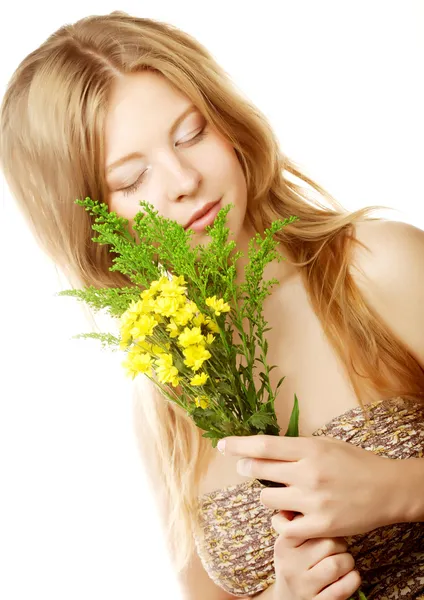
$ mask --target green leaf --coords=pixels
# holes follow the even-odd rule
[[[137,287],[129,288],[130,287],[120,288],[102,288],[98,289],[93,286],[89,286],[84,289],[78,289],[64,290],[56,293],[55,296],[67,296],[74,297],[78,300],[87,303],[93,310],[98,311],[105,309],[113,316],[121,316],[128,308],[132,301],[137,301],[140,296],[141,289]]]
[[[294,437],[299,437],[298,422],[299,418],[299,414],[298,399],[295,393],[295,399],[294,404],[291,415],[288,428],[284,436]]]
[[[226,436],[235,435],[234,431],[235,429],[235,423],[233,422],[223,422],[219,424],[219,429],[222,430],[223,434]]]
[[[247,400],[250,406],[253,407],[255,406],[256,398],[256,389],[254,383],[255,382],[251,382],[247,390]]]
[[[208,431],[203,434],[202,437],[206,438],[211,439],[213,449],[214,447],[215,449],[220,438],[215,432],[212,432]]]
[[[209,431],[220,424],[219,417],[214,410],[210,409],[204,409],[197,407],[191,412],[191,416],[199,428],[205,431]]]
[[[276,419],[275,415],[271,412],[265,412],[261,410],[251,415],[247,421],[247,424],[261,430],[265,430],[269,426],[274,426],[276,423]]]
[[[279,381],[276,386],[275,391],[275,393],[276,395],[279,388],[283,382],[286,377],[287,376],[283,376]]]
[[[367,598],[363,592],[359,589],[358,589],[356,594],[353,596],[348,599],[350,600],[367,600]]]
[[[227,383],[223,381],[221,381],[215,384],[215,385],[217,389],[220,393],[221,394],[225,396],[232,397],[234,396],[234,388]]]
[[[102,348],[111,347],[115,346],[114,351],[118,349],[120,345],[120,339],[113,335],[108,333],[103,333],[92,332],[88,333],[83,333],[72,336],[72,339],[99,339],[102,343]]]

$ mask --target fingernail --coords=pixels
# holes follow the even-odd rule
[[[222,439],[218,441],[217,447],[219,451],[223,454],[224,454],[225,448],[225,439]]]

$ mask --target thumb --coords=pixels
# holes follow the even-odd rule
[[[282,510],[273,515],[271,519],[271,524],[274,530],[279,534],[280,538],[284,538],[284,547],[297,547],[304,543],[305,539],[293,538],[287,536],[287,532],[291,526],[287,524],[298,516],[303,516],[298,513]]]

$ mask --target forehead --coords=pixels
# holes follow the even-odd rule
[[[106,149],[110,159],[113,160],[115,156],[119,156],[122,150],[130,151],[139,149],[142,153],[143,148],[137,148],[140,144],[160,141],[178,116],[192,104],[189,98],[179,91],[159,73],[145,72],[126,75],[116,80],[110,96],[105,126],[105,137]]]
[[[132,118],[139,117],[147,125],[151,122],[159,122],[178,114],[191,104],[190,100],[161,75],[149,72],[144,72],[124,76],[115,82],[110,96],[107,117],[107,129],[111,130],[115,127],[126,121],[128,116]]]

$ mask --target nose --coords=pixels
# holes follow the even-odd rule
[[[174,156],[168,156],[164,168],[167,186],[166,187],[169,202],[180,202],[187,196],[191,196],[195,195],[200,185],[202,178],[200,171],[186,161],[182,157]]]

